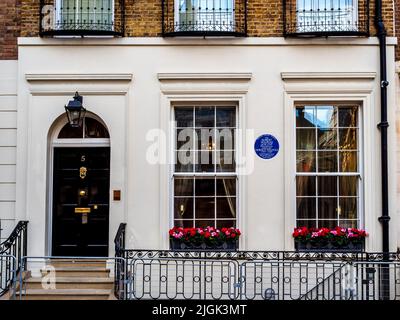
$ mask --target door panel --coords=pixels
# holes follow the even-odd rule
[[[110,148],[100,148],[54,148],[54,155],[53,205],[52,255],[57,256],[108,256],[109,224],[109,208]]]

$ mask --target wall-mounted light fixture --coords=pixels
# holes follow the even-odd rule
[[[69,123],[70,123],[71,127],[78,127],[82,126],[83,120],[85,118],[86,110],[83,106],[83,97],[78,94],[80,93],[76,92],[75,95],[72,101],[71,99],[65,107],[65,108]]]

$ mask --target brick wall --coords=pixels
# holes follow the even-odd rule
[[[0,60],[13,60],[17,59],[17,38],[20,32],[20,0],[1,0],[0,3]]]
[[[16,59],[17,55],[16,48],[16,39],[19,35],[23,37],[38,36],[39,30],[39,8],[40,0],[0,0],[0,59]],[[161,0],[125,0],[126,28],[125,35],[129,37],[146,37],[161,36]],[[248,0],[248,35],[255,37],[282,36],[283,27],[282,10],[282,0]],[[394,27],[393,18],[394,14],[393,5],[393,1],[396,1],[396,6],[399,5],[400,0],[383,0],[383,13],[389,37],[394,35]],[[371,35],[375,34],[373,19],[374,13],[374,0],[370,0],[370,25]],[[397,57],[400,57],[400,53],[397,51]],[[398,16],[400,10],[396,10]]]

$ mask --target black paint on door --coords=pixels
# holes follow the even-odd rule
[[[53,205],[52,256],[108,256],[109,222],[110,147],[95,147],[91,148],[54,148]],[[91,210],[89,213],[78,212]]]

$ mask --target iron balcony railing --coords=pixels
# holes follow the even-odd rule
[[[284,36],[369,36],[369,0],[283,0]]]
[[[21,268],[21,261],[23,257],[27,255],[27,229],[28,221],[20,221],[16,226],[10,235],[7,240],[0,244],[0,296],[4,295],[8,290],[14,281],[16,281],[15,276],[20,272]]]
[[[396,253],[385,255],[381,253],[329,253],[317,252],[313,253],[285,252],[242,251],[232,252],[192,251],[124,250],[123,258],[127,261],[122,274],[127,277],[120,279],[126,281],[124,295],[119,296],[120,299],[197,299],[262,300],[400,300],[400,255]]]
[[[40,0],[40,36],[123,36],[125,25],[125,0]]]
[[[162,0],[162,30],[163,36],[169,37],[170,36],[246,36],[247,32],[247,0]]]

